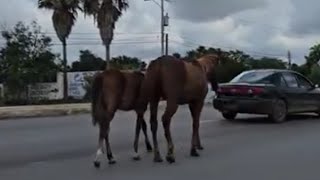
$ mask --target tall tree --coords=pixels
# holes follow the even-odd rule
[[[22,22],[18,22],[12,30],[3,31],[2,36],[5,41],[5,46],[0,51],[0,75],[11,96],[19,100],[28,90],[27,86],[39,82],[46,82],[55,77],[58,71],[60,71],[60,65],[55,62],[57,59],[57,55],[51,52],[52,40],[42,32],[40,26],[39,27],[35,21],[29,26],[25,26]]]
[[[311,68],[314,64],[318,64],[320,59],[320,44],[315,44],[317,45],[312,46],[310,49],[309,55],[304,58],[306,58],[306,62],[307,66],[311,69]]]
[[[139,59],[135,57],[121,56],[117,56],[119,57],[113,57],[110,62],[110,67],[117,69],[127,70],[129,69],[133,70],[134,69],[144,69],[146,65],[145,62],[144,62]]]
[[[177,53],[174,53],[171,55],[179,59],[181,58],[181,54],[176,52]]]
[[[74,25],[76,21],[77,13],[78,10],[82,10],[79,5],[80,5],[80,0],[38,0],[38,8],[42,9],[46,9],[53,10],[52,19],[53,25],[57,35],[63,46],[63,52],[64,80],[64,99],[67,99],[67,94],[68,90],[67,85],[67,45],[66,40],[70,34]]]
[[[122,15],[122,12],[127,9],[129,5],[127,0],[81,0],[83,4],[83,8],[85,15],[92,15],[94,18],[94,22],[97,22],[97,25],[99,29],[101,38],[105,47],[106,51],[105,60],[106,58],[106,69],[110,68],[109,67],[110,53],[110,45],[113,39],[115,26],[116,23]]]
[[[71,71],[92,71],[103,70],[105,67],[105,61],[101,58],[92,53],[90,50],[80,50],[80,52],[79,61],[74,61],[71,66]]]

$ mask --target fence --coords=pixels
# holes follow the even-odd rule
[[[30,85],[29,88],[28,94],[30,99],[39,99],[56,100],[63,99],[63,73],[59,72],[58,74],[57,72],[57,82],[49,83],[38,83],[34,85]],[[86,94],[86,90],[84,87],[86,83],[85,77],[88,76],[92,76],[99,71],[88,71],[86,72],[68,72],[67,74],[68,90],[68,96],[73,98],[76,99],[83,99]],[[206,103],[211,103],[213,98],[215,94],[214,91],[211,91],[211,87],[209,83],[208,85],[209,91],[206,97],[205,102]],[[3,86],[4,85],[0,84],[0,100],[2,96],[3,97],[4,97],[4,93]]]

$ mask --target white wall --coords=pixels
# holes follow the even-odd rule
[[[4,97],[4,88],[3,84],[0,83],[0,99]]]
[[[32,98],[43,98],[51,100],[62,99],[63,99],[63,74],[58,72],[57,77],[57,82],[55,83],[39,83],[33,86],[30,86],[29,91],[29,96]],[[86,92],[83,86],[85,85],[85,81],[84,77],[87,76],[92,76],[99,71],[89,71],[87,72],[69,72],[67,73],[68,83],[68,95],[72,97],[77,99],[81,99],[85,96]],[[215,92],[211,90],[211,86],[209,83],[208,86],[209,90],[205,100],[205,103],[212,103],[212,101],[215,95]],[[0,85],[0,90],[1,88],[1,83]]]
[[[49,83],[38,83],[34,85],[29,85],[29,93],[28,91],[29,98],[34,99],[46,99],[50,100],[63,99],[63,73],[57,73],[57,82]]]

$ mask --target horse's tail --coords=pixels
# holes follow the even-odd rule
[[[100,109],[103,104],[102,102],[103,98],[102,95],[103,97],[102,87],[103,89],[103,76],[102,74],[97,74],[93,80],[92,87],[92,96],[91,106],[92,122],[94,126],[97,124],[101,116]]]

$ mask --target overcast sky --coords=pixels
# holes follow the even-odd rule
[[[178,52],[184,54],[187,50],[201,45],[217,47],[228,50],[239,49],[256,56],[262,56],[266,55],[286,58],[287,50],[291,50],[293,62],[300,64],[304,62],[304,57],[308,52],[310,47],[316,43],[320,37],[320,22],[317,17],[320,9],[320,1],[314,0],[225,0],[171,0],[170,4],[165,2],[165,11],[169,13],[170,19],[170,26],[165,29],[169,34],[169,53]],[[116,26],[116,34],[111,50],[112,56],[122,55],[135,56],[147,61],[157,57],[161,54],[160,43],[160,9],[154,2],[141,0],[129,0],[130,7],[123,15]],[[51,20],[52,11],[37,10],[37,0],[0,0],[0,24],[9,28],[19,21],[23,21],[28,23],[32,20],[37,20],[44,30],[54,39],[54,43],[58,44],[59,42],[55,35]],[[80,49],[89,49],[99,56],[104,57],[104,49],[99,38],[98,31],[91,18],[85,18],[81,12],[69,38],[68,57],[69,63],[78,59]],[[54,51],[60,53],[62,48],[58,45],[54,45]],[[0,40],[0,46],[4,41]]]

